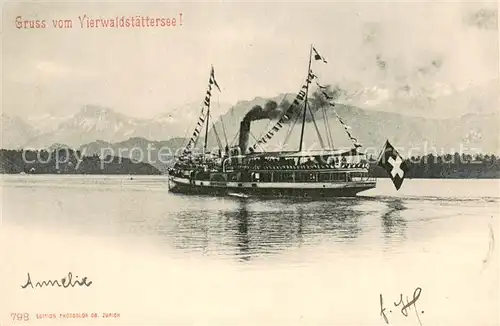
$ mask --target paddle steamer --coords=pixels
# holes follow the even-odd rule
[[[205,99],[197,125],[188,143],[174,165],[169,171],[169,190],[176,193],[220,195],[232,195],[241,197],[254,196],[280,197],[285,196],[312,197],[353,197],[358,193],[376,187],[376,179],[369,175],[369,167],[364,154],[359,150],[361,146],[351,134],[341,117],[337,114],[333,100],[327,92],[323,92],[326,101],[331,107],[353,143],[351,148],[343,149],[327,148],[320,139],[323,149],[314,151],[303,151],[304,127],[306,123],[306,111],[310,109],[312,120],[314,117],[308,103],[309,85],[315,80],[320,90],[327,89],[318,82],[311,68],[312,59],[326,61],[311,45],[307,78],[299,93],[289,107],[280,111],[275,110],[276,106],[270,108],[257,106],[251,109],[240,123],[238,146],[220,148],[215,152],[207,151],[207,140],[210,116],[210,102],[213,86],[219,89],[212,67]],[[302,120],[300,139],[297,151],[265,151],[265,144],[284,126],[289,125],[294,116]],[[248,146],[251,122],[260,119],[276,120],[274,126],[252,146]],[[193,149],[196,145],[203,127],[205,131],[203,151],[199,154],[193,154]],[[314,121],[318,137],[319,131]]]

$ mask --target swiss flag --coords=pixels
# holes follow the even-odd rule
[[[387,140],[381,153],[378,163],[378,165],[382,167],[386,170],[395,186],[397,190],[399,190],[408,171],[408,167],[405,161],[388,140]]]

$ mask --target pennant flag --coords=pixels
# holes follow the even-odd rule
[[[306,94],[307,93],[303,90],[307,88],[307,84],[306,84],[302,86],[301,90],[296,96],[292,103],[287,110],[283,115],[266,134],[261,139],[257,140],[257,144],[265,143],[272,138],[275,134],[277,132],[282,128],[285,121],[290,119],[290,116],[288,112],[289,111],[296,105],[298,105],[304,98]]]
[[[310,70],[309,75],[309,79],[311,80],[317,77],[316,76],[313,72],[314,71]]]
[[[327,61],[324,57],[319,54],[317,50],[314,47],[312,48],[314,52],[314,59],[316,60],[320,60],[324,62],[325,63],[327,63]]]
[[[316,85],[321,89],[324,90],[328,88],[329,87],[321,85],[318,81],[316,81]]]
[[[213,66],[212,65],[209,80],[208,87],[205,98],[203,102],[204,106],[202,107],[201,112],[197,126],[186,146],[183,151],[184,155],[191,153],[190,148],[197,140],[201,130],[197,129],[204,123],[206,119],[206,115],[205,111],[209,112],[208,111],[210,105],[212,85],[215,85],[220,93],[220,87],[215,79],[215,75]]]
[[[335,99],[324,90],[328,88],[326,87],[321,85],[317,79],[316,83],[321,90],[322,95],[325,97],[328,102],[328,104],[332,107],[338,121],[340,122],[349,138],[351,139],[355,148],[362,147],[362,146],[355,137],[354,138],[348,130],[352,128],[350,126],[346,125],[342,118],[339,115],[335,109],[335,104],[332,99]]]
[[[325,97],[327,100],[333,100],[333,97],[327,94],[326,92],[322,91],[322,93]],[[331,106],[334,106],[334,103],[330,103]]]
[[[216,86],[219,91],[220,92],[221,92],[220,88],[216,80],[215,79],[215,75],[213,66],[212,65],[211,73],[210,77],[209,84],[214,84]]]
[[[387,140],[381,153],[378,163],[378,165],[385,169],[389,175],[397,190],[399,190],[408,171],[408,167],[406,163],[401,156],[391,144]]]

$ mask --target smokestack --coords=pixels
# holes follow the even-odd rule
[[[242,154],[245,154],[247,150],[248,146],[249,134],[250,130],[251,120],[249,119],[243,119],[240,124],[239,145],[240,150]]]
[[[248,145],[249,135],[251,123],[253,121],[265,119],[272,119],[276,118],[280,115],[280,111],[276,102],[274,101],[268,101],[265,105],[264,109],[258,105],[254,106],[244,117],[240,124],[239,145],[242,154],[245,154],[248,150]]]
[[[289,109],[290,105],[285,99],[280,106],[274,101],[268,101],[263,109],[260,105],[254,106],[245,116],[241,121],[240,126],[240,136],[238,145],[240,149],[242,154],[246,154],[248,150],[248,137],[250,133],[250,126],[252,122],[257,120],[268,119],[270,120],[279,118],[284,111]]]

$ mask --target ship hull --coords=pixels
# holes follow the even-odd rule
[[[225,182],[191,181],[185,178],[169,177],[169,190],[174,193],[201,195],[213,195],[222,196],[234,194],[242,194],[254,197],[269,197],[273,198],[286,197],[316,198],[339,197],[354,197],[360,192],[374,188],[376,185],[376,181],[344,182],[318,183],[279,183],[249,182],[245,183],[231,182]]]

